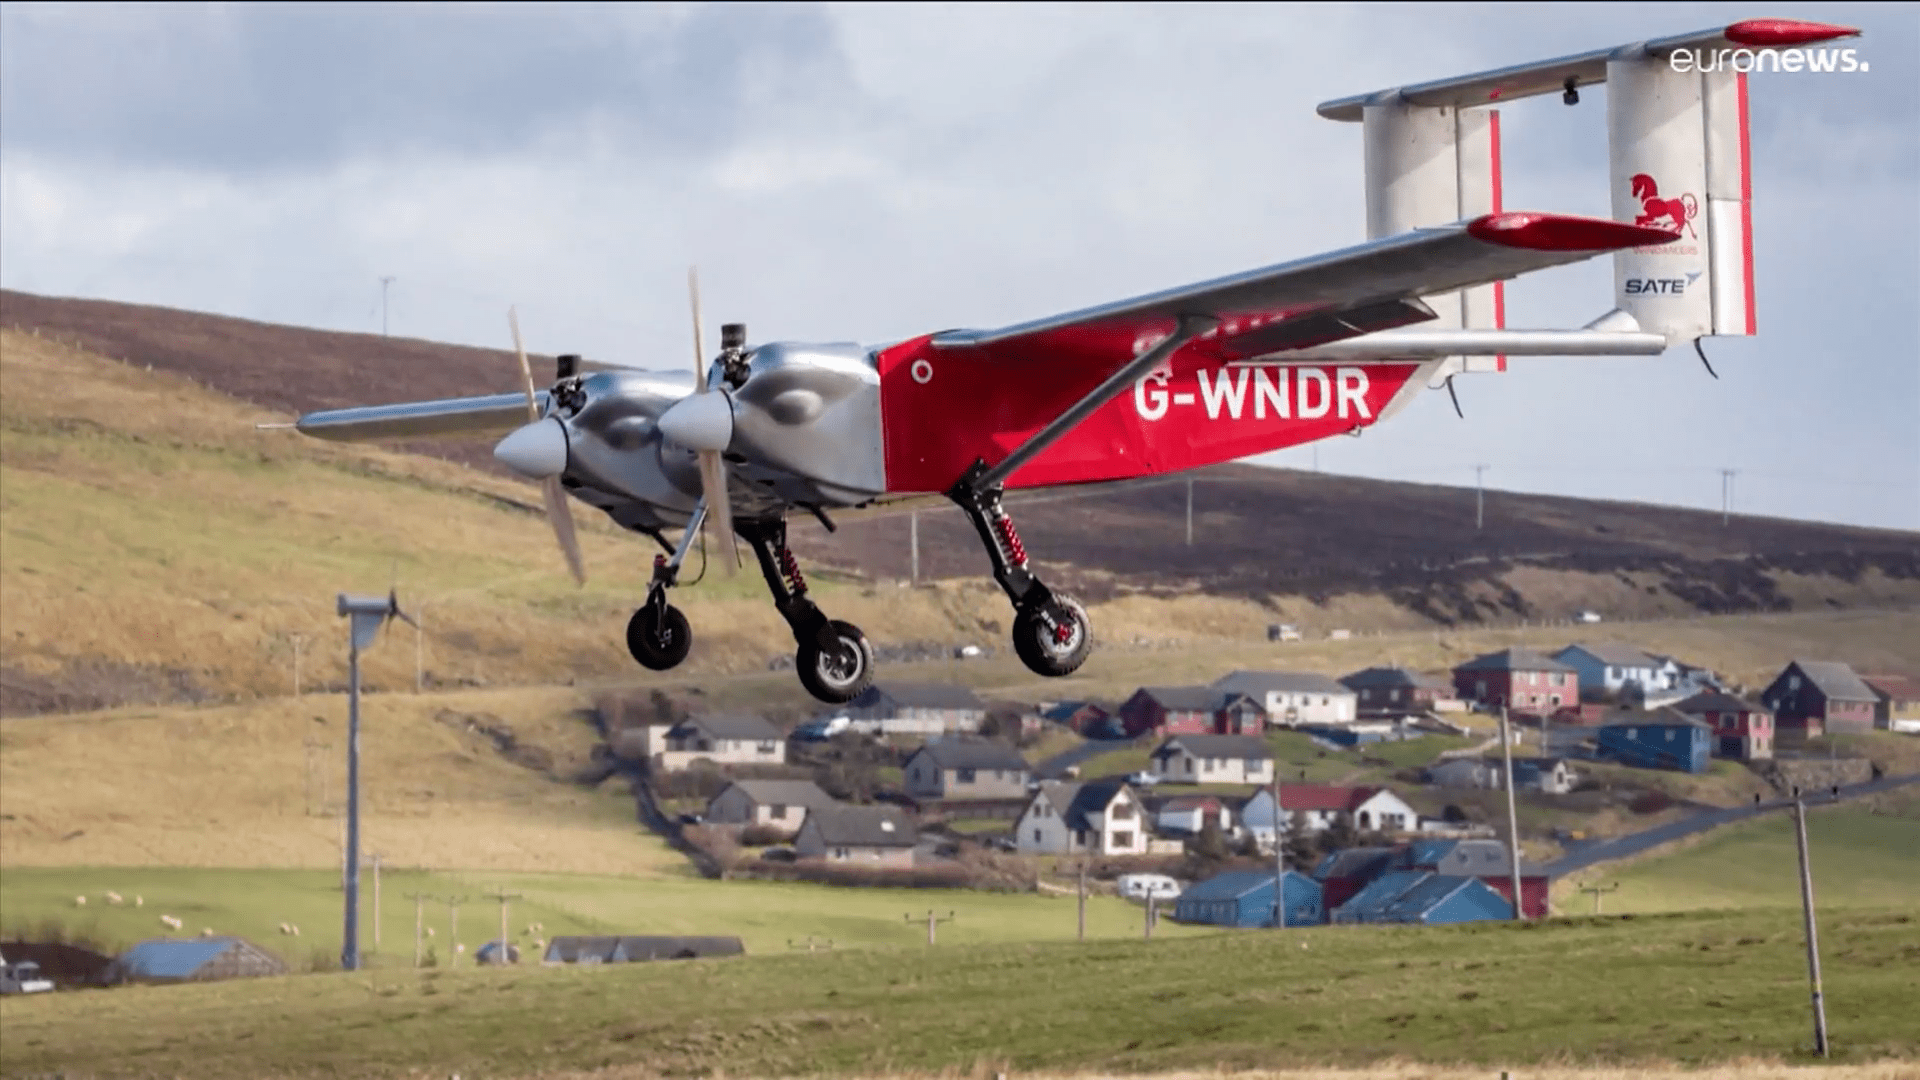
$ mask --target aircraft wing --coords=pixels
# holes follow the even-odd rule
[[[336,441],[369,442],[503,435],[528,422],[527,398],[523,392],[488,396],[355,407],[314,412],[300,416],[294,427],[304,435]],[[549,391],[536,391],[539,410],[545,412]]]
[[[1224,363],[1317,345],[1435,318],[1418,298],[1505,279],[1623,249],[1670,243],[1679,233],[1609,220],[1552,214],[1508,212],[1411,232],[1296,261],[993,330],[954,330],[931,336],[934,349],[981,354],[993,360],[1105,360],[1116,369],[1172,332],[1183,315],[1209,315],[1220,323],[1186,347],[1191,353]]]

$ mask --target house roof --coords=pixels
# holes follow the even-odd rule
[[[1181,686],[1177,687],[1141,687],[1139,691],[1168,711],[1213,712],[1221,702],[1221,695],[1209,687],[1201,686]]]
[[[1153,809],[1157,813],[1176,813],[1209,808],[1224,808],[1226,804],[1219,797],[1207,795],[1182,795],[1159,800]]]
[[[1100,813],[1111,803],[1119,791],[1128,787],[1123,777],[1108,777],[1082,782],[1073,782],[1049,780],[1041,782],[1039,791],[1059,813],[1067,827],[1075,830],[1089,827],[1088,815]]]
[[[1688,727],[1711,730],[1711,726],[1698,718],[1679,711],[1675,706],[1667,705],[1653,710],[1643,711],[1626,709],[1609,712],[1602,721],[1601,727]]]
[[[1390,904],[1416,884],[1432,875],[1430,871],[1419,869],[1388,871],[1365,885],[1336,909],[1342,919],[1376,920],[1382,918]]]
[[[1453,688],[1449,682],[1438,677],[1395,667],[1370,667],[1343,677],[1338,681],[1348,688],[1356,690],[1370,688],[1417,688],[1450,692]]]
[[[1023,771],[1029,769],[1029,764],[1015,748],[1004,743],[982,739],[936,739],[925,744],[914,756],[927,755],[940,769],[985,769]]]
[[[1439,873],[1481,877],[1511,874],[1511,856],[1506,842],[1490,839],[1460,839],[1455,841],[1444,851],[1428,857],[1432,860],[1409,864],[1432,869]],[[1539,877],[1547,874],[1546,868],[1522,856],[1521,873],[1523,877]]]
[[[1257,736],[1243,735],[1176,735],[1166,739],[1152,754],[1155,759],[1170,755],[1176,745],[1196,758],[1239,758],[1249,760],[1270,760],[1274,755],[1265,740]]]
[[[677,936],[562,935],[550,939],[543,959],[548,962],[578,963],[583,958],[592,958],[600,962],[634,962],[660,958],[677,958],[687,956],[741,955],[746,950],[737,937]]]
[[[1331,853],[1324,857],[1315,869],[1312,876],[1318,880],[1347,879],[1373,875],[1391,864],[1396,853],[1394,848],[1352,848]]]
[[[914,847],[918,841],[917,831],[904,813],[890,807],[839,804],[812,810],[803,829],[817,831],[826,847]]]
[[[1836,662],[1796,660],[1792,664],[1829,699],[1852,701],[1878,701],[1872,690],[1847,664]]]
[[[1411,841],[1404,849],[1400,861],[1403,867],[1420,868],[1432,868],[1461,841],[1457,838],[1424,838]]]
[[[1638,649],[1620,643],[1577,643],[1560,650],[1555,657],[1561,657],[1575,650],[1581,651],[1609,666],[1650,668],[1660,666],[1650,655]]]
[[[1084,711],[1089,710],[1103,716],[1108,715],[1105,709],[1091,702],[1083,701],[1072,701],[1056,703],[1042,710],[1040,714],[1044,719],[1057,722],[1063,722]]]
[[[136,944],[120,955],[118,965],[123,973],[132,978],[189,978],[207,964],[228,951],[247,944],[241,939],[229,936],[189,940],[156,939]]]
[[[1697,693],[1673,705],[1674,710],[1690,715],[1696,715],[1708,712],[1729,712],[1738,711],[1766,713],[1770,710],[1724,692],[1708,690]]]
[[[1386,903],[1380,913],[1380,917],[1388,921],[1418,921],[1444,901],[1463,889],[1489,888],[1475,877],[1431,874],[1413,884],[1399,895]]]
[[[756,804],[802,806],[810,809],[836,805],[836,801],[811,780],[747,779],[735,781],[731,786],[739,788]]]
[[[1860,676],[1861,680],[1879,695],[1895,701],[1913,701],[1920,700],[1920,681],[1902,675],[1884,675],[1874,674]]]
[[[1477,657],[1454,668],[1453,672],[1498,671],[1526,671],[1571,672],[1575,670],[1570,666],[1529,649],[1521,648],[1509,648]]]
[[[876,684],[855,701],[862,707],[878,704],[882,696],[899,706],[967,710],[983,710],[987,707],[970,688],[951,684],[906,682],[892,682],[884,684]]]
[[[716,739],[738,740],[775,741],[783,739],[783,734],[763,717],[746,713],[714,712],[695,715],[670,730],[670,735],[695,727]]]
[[[1352,811],[1384,789],[1378,786],[1352,786],[1317,784],[1283,784],[1280,791],[1281,806],[1284,811]]]
[[[1349,688],[1330,676],[1312,673],[1243,670],[1234,672],[1214,682],[1211,689],[1220,694],[1240,693],[1262,699],[1269,693],[1300,693],[1345,694],[1350,692]]]
[[[1221,874],[1202,882],[1192,885],[1180,894],[1179,900],[1225,900],[1238,899],[1265,891],[1271,891],[1274,884],[1274,874],[1270,871],[1235,871]],[[1307,880],[1295,871],[1287,870],[1285,877]]]

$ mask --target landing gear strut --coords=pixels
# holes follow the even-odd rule
[[[626,632],[626,642],[630,653],[640,665],[654,671],[669,670],[684,661],[689,653],[692,639],[689,622],[681,611],[666,602],[666,590],[676,585],[678,572],[705,518],[705,506],[704,502],[698,504],[671,556],[656,555],[646,600],[630,619]]]
[[[1012,641],[1016,654],[1035,673],[1053,678],[1072,674],[1086,661],[1092,646],[1089,621],[1083,606],[1069,595],[1054,592],[1027,569],[1027,555],[1012,521],[1001,505],[1001,487],[981,483],[988,470],[984,462],[977,462],[946,495],[966,513],[986,547],[996,579],[1015,607]]]
[[[829,619],[807,596],[806,583],[786,542],[785,520],[768,520],[736,520],[736,532],[750,543],[778,610],[792,630],[797,644],[796,669],[803,686],[816,698],[830,704],[845,704],[862,694],[872,682],[875,655],[861,630],[851,623]]]

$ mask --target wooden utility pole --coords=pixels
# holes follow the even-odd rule
[[[425,606],[423,603],[415,612],[416,645],[415,650],[415,679],[414,691],[417,695],[423,691],[423,678],[424,666],[423,662],[424,614]]]
[[[1823,1058],[1830,1057],[1817,940],[1817,934],[1805,817],[1805,805],[1795,787],[1793,806],[1799,862],[1799,872],[1815,1029],[1815,1050]]]
[[[448,968],[455,966],[457,958],[458,937],[457,930],[457,918],[458,906],[466,900],[465,896],[445,898],[449,911]]]
[[[1500,737],[1503,749],[1505,780],[1509,821],[1509,844],[1512,896],[1515,921],[1524,921],[1525,917],[1522,887],[1521,859],[1518,835],[1516,797],[1512,763],[1512,748],[1507,707],[1503,701],[1500,707]]]
[[[950,911],[946,917],[936,917],[934,910],[929,910],[924,917],[927,930],[927,945],[934,945],[936,941],[936,925],[940,922],[952,922],[955,918],[955,913]],[[904,917],[908,923],[918,921],[919,917],[909,914]]]
[[[521,894],[509,894],[502,891],[487,895],[488,898],[498,900],[500,907],[500,937],[496,963],[502,967],[510,963],[508,950],[510,946],[509,927],[509,901],[521,898]]]
[[[1598,915],[1602,912],[1601,898],[1603,894],[1619,890],[1619,886],[1617,882],[1605,887],[1595,886],[1588,886],[1580,888],[1580,892],[1593,895],[1594,908],[1593,914]]]
[[[416,910],[414,944],[414,958],[413,965],[417,970],[423,964],[424,906],[425,901],[439,898],[423,893],[411,893],[406,895],[414,901]]]
[[[1077,905],[1078,909],[1078,940],[1084,943],[1086,935],[1087,877],[1087,861],[1083,858],[1080,863],[1079,871]]]
[[[1275,891],[1274,928],[1284,928],[1284,884],[1285,864],[1284,841],[1284,813],[1282,806],[1278,764],[1276,759],[1274,763],[1273,783],[1275,867],[1274,875]]]
[[[1145,912],[1144,925],[1144,940],[1150,941],[1157,916],[1156,895],[1149,890]]]
[[[373,952],[379,953],[381,943],[381,856],[376,853],[371,856],[373,875],[372,881],[373,897]]]
[[[917,587],[920,567],[918,518],[917,511],[910,513],[910,580],[912,585]]]
[[[291,637],[294,657],[293,668],[293,695],[297,700],[301,695],[301,665],[302,653],[306,638],[302,635],[294,633]]]

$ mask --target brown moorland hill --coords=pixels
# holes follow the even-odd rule
[[[1186,543],[1186,477],[1154,478],[1098,488],[1021,494],[1009,499],[1030,551],[1062,583],[1093,599],[1198,593],[1268,600],[1291,596],[1321,603],[1346,594],[1378,595],[1411,621],[1464,622],[1517,618],[1559,618],[1584,605],[1632,615],[1911,604],[1920,593],[1920,533],[1738,515],[1725,525],[1719,514],[1653,505],[1489,492],[1483,528],[1476,528],[1473,493],[1459,488],[1371,480],[1232,464],[1195,473],[1194,541]],[[513,391],[517,369],[511,353],[407,339],[304,329],[171,309],[0,291],[0,323],[137,365],[173,372],[257,406],[290,414],[352,404]],[[909,577],[913,510],[897,506],[847,514],[835,536],[805,518],[795,522],[795,546],[804,557],[880,581]],[[936,499],[918,502],[919,573],[923,580],[983,575],[988,569],[976,537],[956,510]],[[424,452],[500,475],[484,442],[393,447]],[[553,364],[541,356],[535,375]]]

